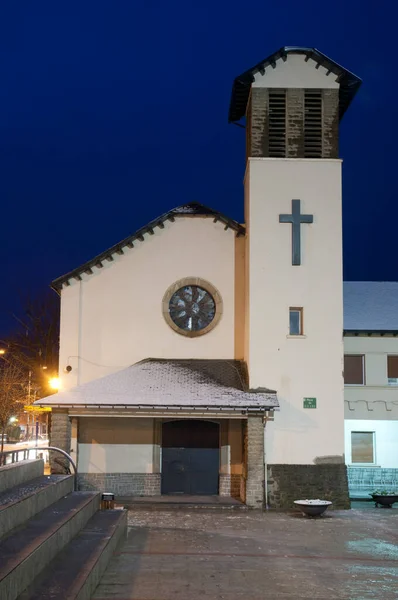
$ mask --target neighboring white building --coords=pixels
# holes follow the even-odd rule
[[[315,49],[284,47],[234,80],[229,118],[232,123],[246,117],[246,168],[244,176],[245,224],[240,224],[214,210],[197,203],[187,203],[159,217],[123,241],[52,283],[61,296],[60,374],[63,390],[39,404],[52,406],[52,443],[76,453],[81,487],[105,489],[122,495],[172,493],[204,493],[236,496],[252,507],[262,507],[265,495],[270,506],[289,507],[296,497],[313,495],[331,498],[337,507],[349,506],[344,447],[343,321],[341,160],[338,155],[339,123],[359,87],[361,80]]]
[[[345,282],[344,287],[345,417],[345,452],[349,475],[350,493],[352,497],[365,497],[373,490],[380,488],[398,488],[398,282]]]

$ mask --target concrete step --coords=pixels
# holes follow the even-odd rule
[[[205,505],[203,504],[187,503],[183,504],[171,503],[157,504],[145,503],[136,504],[122,503],[121,505],[125,508],[132,511],[154,511],[162,512],[195,510],[196,511],[202,510],[203,511],[247,511],[248,507],[244,504],[236,505],[210,504]]]
[[[248,506],[231,497],[215,496],[177,496],[133,497],[135,496],[128,497],[116,496],[116,502],[118,507],[123,507],[129,510],[136,511],[142,510],[147,511],[162,511],[185,510],[247,510]]]
[[[34,581],[31,586],[19,596],[17,600],[90,600],[114,552],[127,530],[127,510],[104,510],[96,513],[88,522],[82,531],[72,540]]]
[[[74,476],[56,475],[50,476],[42,476],[16,486],[0,494],[0,540],[10,531],[23,523],[66,495],[73,491]]]
[[[27,482],[44,474],[44,461],[41,459],[36,459],[32,460],[28,460],[17,462],[0,467],[0,493],[25,482]]]
[[[0,598],[6,600],[15,600],[44,568],[71,540],[80,531],[99,508],[100,500],[100,493],[92,492],[73,492],[41,512],[12,532],[0,542]]]

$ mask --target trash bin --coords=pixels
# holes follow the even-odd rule
[[[114,499],[114,494],[112,493],[102,493],[101,502],[101,509],[104,510],[110,509],[114,509],[115,502]]]

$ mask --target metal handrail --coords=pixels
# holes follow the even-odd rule
[[[67,458],[73,467],[74,471],[74,491],[77,491],[77,467],[74,461],[70,455],[65,451],[59,448],[50,446],[45,447],[43,446],[36,446],[32,447],[16,450],[6,451],[0,452],[0,467],[6,465],[6,456],[11,454],[11,463],[19,462],[19,455],[22,451],[23,455],[23,460],[29,460],[29,452],[35,450],[50,451],[56,451],[60,453]]]
[[[23,456],[22,460],[27,460],[29,456],[29,452],[33,449],[31,448],[23,448],[16,450],[4,451],[0,452],[0,467],[6,465],[6,457],[11,454],[11,463],[18,462],[19,462],[19,454],[23,452]]]

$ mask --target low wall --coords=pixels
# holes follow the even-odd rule
[[[394,490],[398,489],[398,468],[394,468],[368,467],[357,467],[347,466],[348,476],[349,494],[351,499],[370,499],[373,492],[377,490]]]
[[[94,490],[96,491],[113,493],[118,496],[152,496],[161,494],[161,474],[131,473],[78,473],[78,489],[84,491]]]
[[[227,474],[220,474],[219,479],[219,495],[222,496],[232,497],[237,499],[241,499],[241,475],[237,474],[225,475]]]
[[[321,499],[333,501],[333,509],[350,509],[350,503],[348,489],[348,482],[346,464],[329,464],[316,465],[290,465],[286,464],[268,465],[268,503],[271,508],[284,509],[294,509],[294,500],[305,499]]]

